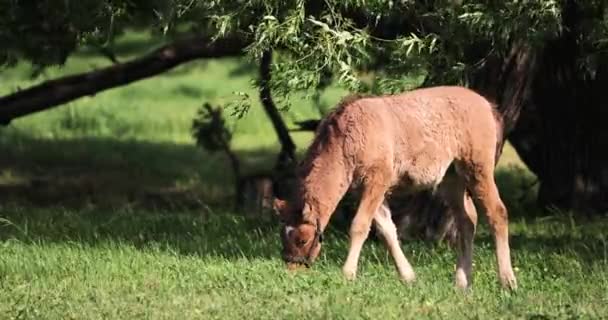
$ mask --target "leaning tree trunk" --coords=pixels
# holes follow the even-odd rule
[[[279,159],[281,161],[295,161],[295,145],[283,120],[272,98],[272,95],[270,87],[271,73],[272,51],[269,50],[262,53],[260,65],[260,98],[265,111],[272,123],[281,144],[281,149]]]
[[[533,101],[525,106],[520,121],[509,139],[523,160],[538,177],[539,183],[538,204],[544,208],[553,207],[563,210],[574,210],[580,213],[602,213],[608,210],[608,168],[604,165],[607,161],[608,130],[604,124],[608,118],[608,55],[599,53],[596,57],[597,63],[591,72],[580,67],[580,61],[585,58],[583,20],[590,18],[582,12],[575,1],[567,1],[563,11],[564,34],[549,42],[542,53],[542,64],[537,71],[538,76],[533,87]]]

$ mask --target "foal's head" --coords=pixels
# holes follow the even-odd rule
[[[292,270],[302,266],[310,267],[317,257],[320,251],[323,238],[320,223],[318,218],[311,220],[304,218],[316,215],[310,215],[310,207],[306,205],[300,206],[296,206],[283,200],[276,199],[274,202],[274,208],[282,223],[281,233],[282,249],[282,257],[288,268]]]

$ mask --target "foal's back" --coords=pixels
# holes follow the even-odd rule
[[[444,86],[420,89],[399,95],[361,98],[351,103],[342,118],[343,128],[349,132],[346,147],[351,149],[361,169],[366,170],[371,166],[384,162],[392,167],[392,180],[401,179],[403,175],[413,187],[429,187],[438,183],[454,160],[466,162],[477,161],[481,162],[494,161],[497,137],[497,125],[492,105],[483,97],[471,90],[463,87]]]

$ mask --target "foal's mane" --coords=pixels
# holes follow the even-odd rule
[[[320,123],[315,132],[314,138],[298,168],[298,176],[302,177],[310,173],[315,168],[315,161],[322,152],[331,139],[344,134],[344,133],[340,127],[338,121],[348,106],[360,99],[373,96],[356,93],[354,94],[350,94],[341,99],[334,109],[329,112]]]
[[[362,98],[373,97],[370,95],[356,93],[350,94],[341,99],[333,110],[330,111],[320,122],[315,132],[313,141],[307,150],[304,157],[300,162],[297,168],[296,174],[298,179],[298,187],[296,201],[296,206],[303,206],[305,193],[307,192],[306,187],[306,179],[315,169],[319,169],[322,165],[319,160],[321,156],[333,139],[345,135],[339,123],[339,119],[344,113],[347,107]],[[296,210],[296,216],[293,218],[304,218],[302,215],[302,210]]]

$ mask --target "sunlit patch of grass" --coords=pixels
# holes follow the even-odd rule
[[[42,318],[49,319],[82,318],[221,318],[248,317],[269,319],[290,317],[325,318],[482,318],[601,318],[608,314],[608,263],[605,221],[576,226],[583,232],[573,233],[565,221],[539,222],[523,226],[513,222],[512,252],[520,287],[514,294],[501,291],[496,279],[493,245],[485,231],[476,238],[473,291],[463,295],[452,287],[452,276],[455,260],[454,252],[445,246],[430,246],[416,241],[401,245],[419,276],[413,285],[399,283],[390,257],[379,241],[370,238],[364,247],[358,279],[350,283],[341,277],[340,268],[346,254],[347,242],[343,234],[329,231],[319,262],[311,269],[296,273],[286,272],[279,258],[278,225],[272,218],[254,220],[218,212],[204,213],[117,211],[74,211],[58,208],[38,208],[0,207],[1,216],[12,223],[0,223],[0,244],[2,251],[0,262],[0,314],[8,318]]]

